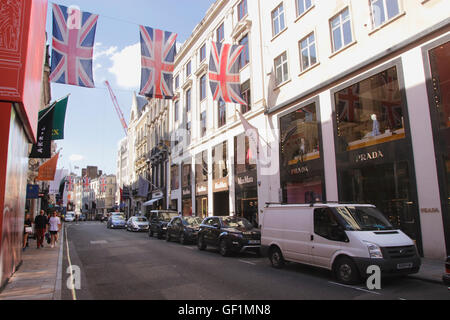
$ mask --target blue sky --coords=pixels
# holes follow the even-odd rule
[[[133,91],[138,92],[140,83],[140,63],[139,24],[178,33],[178,42],[183,42],[189,38],[193,29],[203,18],[207,10],[216,0],[166,0],[162,1],[150,0],[59,0],[54,3],[66,6],[76,5],[83,11],[99,14],[94,51],[94,73],[95,89],[90,89],[51,83],[52,101],[70,94],[65,123],[65,139],[57,142],[58,148],[62,148],[60,161],[58,167],[80,174],[80,170],[74,170],[75,166],[83,168],[89,165],[96,166],[106,174],[116,174],[117,148],[118,143],[125,135],[107,89],[104,84],[105,80],[109,80],[128,124]],[[49,4],[47,23],[48,43],[51,44],[52,26],[51,2]]]

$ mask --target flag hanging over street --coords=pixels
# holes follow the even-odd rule
[[[88,12],[82,12],[73,7],[68,8],[61,5],[53,4],[53,30],[52,53],[50,81],[58,83],[93,88],[94,84],[92,67],[93,63],[93,51],[98,15],[92,14]]]
[[[240,85],[239,60],[240,55],[244,48],[244,46],[218,43],[212,42],[212,46],[211,51],[209,67],[209,80],[211,91],[213,95],[213,100],[217,101],[221,100],[228,103],[237,103],[243,105],[247,105],[247,102],[242,98]]]
[[[53,181],[55,178],[57,163],[58,163],[59,153],[58,153],[49,160],[40,166],[38,174],[38,176],[35,180],[42,181]]]
[[[176,52],[176,42],[177,34],[148,27],[140,26],[141,52],[141,83],[140,94],[151,98],[166,99],[172,99],[174,95],[173,90],[173,79],[174,63]]]
[[[51,158],[51,147],[52,133],[54,112],[54,108],[50,107],[46,112],[39,116],[38,128],[37,135],[38,133],[37,140],[37,144],[33,145],[32,150],[28,158],[47,159]]]
[[[83,191],[89,191],[90,183],[90,178],[86,176],[84,176],[83,179]]]
[[[148,197],[149,185],[148,181],[140,176],[139,175],[138,186],[138,196],[141,197]]]
[[[65,97],[51,106],[39,112],[39,119],[45,115],[50,109],[50,108],[54,108],[51,140],[64,140],[64,132],[66,112],[68,101],[68,97]]]

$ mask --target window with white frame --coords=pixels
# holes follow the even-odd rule
[[[333,52],[337,51],[351,43],[353,40],[351,24],[351,20],[348,7],[331,20],[330,19],[331,36],[332,38]]]
[[[371,11],[373,27],[376,28],[382,25],[388,21],[399,15],[400,9],[399,0],[370,0],[371,7]]]
[[[289,78],[288,70],[288,66],[287,53],[285,52],[282,54],[274,60],[275,67],[276,85],[280,85],[281,83],[286,82]]]
[[[296,0],[297,4],[297,16],[299,16],[303,14],[310,9],[313,5],[313,0]]]
[[[238,20],[241,21],[247,14],[248,13],[247,8],[247,0],[242,0],[238,5],[237,9],[238,13]]]
[[[283,3],[282,3],[273,11],[272,12],[272,22],[273,32],[273,36],[275,36],[285,29],[285,17]]]
[[[315,37],[314,32],[304,38],[299,42],[301,71],[304,71],[315,65],[318,62],[315,41]]]

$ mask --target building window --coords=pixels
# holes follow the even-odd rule
[[[207,131],[206,124],[206,111],[203,111],[200,115],[200,120],[201,128],[200,136],[203,137],[206,135],[206,129]]]
[[[178,89],[179,87],[179,76],[178,74],[175,78],[174,83],[175,81],[175,89]]]
[[[285,82],[289,79],[288,68],[287,54],[285,51],[284,53],[275,59],[275,64],[276,84],[277,86]]]
[[[195,160],[195,180],[197,184],[200,183],[209,181],[208,180],[208,165],[207,152],[206,150],[196,155]]]
[[[225,125],[226,123],[226,105],[225,103],[221,98],[218,103],[218,126],[219,128]]]
[[[283,193],[283,202],[290,203],[308,203],[317,198],[322,200],[324,185],[324,170],[323,163],[320,151],[320,125],[317,117],[318,111],[315,102],[294,111],[280,118],[280,169],[281,186]]]
[[[191,61],[189,61],[186,66],[186,77],[189,77],[191,74]]]
[[[247,14],[248,13],[247,8],[247,0],[242,0],[238,5],[237,10],[238,8],[238,20],[241,21]]]
[[[272,13],[272,20],[273,36],[275,36],[285,29],[284,10],[283,4],[280,4]]]
[[[251,95],[250,84],[250,80],[247,81],[241,85],[241,94],[243,98],[247,103],[247,105],[241,105],[241,113],[244,114],[250,111],[251,111]]]
[[[224,141],[224,142],[220,144],[213,148],[212,152],[213,164],[213,180],[224,178],[228,176],[227,161],[227,141]]]
[[[179,188],[179,165],[173,165],[171,168],[171,190],[178,190]]]
[[[239,45],[240,45],[244,46],[239,59],[239,70],[240,70],[244,67],[250,62],[249,57],[249,49],[248,34],[247,34],[239,41]]]
[[[398,0],[371,0],[371,10],[373,27],[376,28],[395,17],[400,13],[400,9],[399,5]]]
[[[200,78],[200,101],[204,100],[206,97],[206,74]]]
[[[190,112],[191,110],[191,89],[189,89],[186,91],[185,104],[186,108],[186,112]]]
[[[315,44],[315,38],[314,33],[311,33],[311,34],[300,41],[300,53],[301,71],[307,70],[309,68],[317,63],[317,56]]]
[[[179,121],[179,101],[175,101],[174,108],[174,121],[177,122]]]
[[[186,135],[187,133],[186,139],[187,143],[186,144],[188,147],[191,143],[191,122],[187,122],[186,125]]]
[[[313,0],[297,0],[297,16],[299,16],[303,14],[311,8],[313,4],[312,1]]]
[[[200,62],[203,62],[206,58],[206,44],[202,44],[204,45],[200,48],[199,54],[200,58]]]
[[[347,8],[331,20],[330,23],[331,32],[333,48],[333,52],[337,51],[351,43],[353,40],[352,36],[351,21],[349,11],[349,9]]]
[[[224,23],[222,23],[219,27],[216,32],[217,36],[217,42],[222,42],[224,39]]]

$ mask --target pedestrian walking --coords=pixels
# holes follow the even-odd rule
[[[43,247],[43,243],[46,231],[48,227],[48,222],[47,218],[44,214],[44,210],[40,210],[40,215],[36,216],[34,223],[35,223],[35,231],[37,239],[37,250],[38,248]]]
[[[24,252],[27,246],[28,248],[28,238],[29,236],[32,232],[32,221],[29,214],[27,213],[25,217],[24,225],[23,244],[23,248]]]
[[[57,240],[57,235],[61,228],[61,221],[59,217],[57,215],[55,211],[52,216],[49,220],[49,230],[51,237],[51,248],[54,248],[55,243]]]

